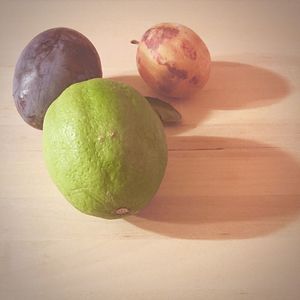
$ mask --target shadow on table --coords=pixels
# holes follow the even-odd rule
[[[212,64],[210,77],[208,82],[204,88],[188,99],[175,99],[169,100],[154,93],[144,82],[139,76],[124,76],[112,77],[111,79],[129,84],[134,87],[144,95],[156,96],[170,103],[180,111],[183,117],[182,125],[173,127],[167,128],[167,135],[175,135],[195,127],[202,121],[207,118],[213,110],[232,110],[253,108],[270,105],[281,100],[290,93],[290,87],[288,81],[280,75],[272,71],[259,67],[241,63],[221,61],[214,61]]]
[[[156,196],[148,206],[137,215],[126,218],[127,221],[141,228],[171,237],[191,239],[236,239],[249,238],[268,234],[281,228],[293,220],[300,213],[300,167],[294,159],[286,153],[269,145],[253,142],[248,140],[213,137],[169,137],[169,161],[165,177]]]
[[[139,227],[171,237],[193,239],[225,239],[248,238],[267,234],[279,229],[294,219],[300,212],[300,167],[290,155],[272,146],[241,139],[209,137],[180,137],[175,135],[195,127],[208,117],[213,110],[231,110],[255,108],[270,105],[282,100],[291,92],[288,81],[278,74],[263,68],[235,62],[215,61],[212,65],[210,78],[205,88],[188,99],[174,100],[165,100],[171,103],[182,113],[183,121],[179,126],[166,128],[169,146],[169,159],[167,171],[163,182],[154,200],[136,216],[127,217],[127,221]],[[157,96],[147,86],[139,76],[120,76],[112,79],[130,84],[144,95]]]

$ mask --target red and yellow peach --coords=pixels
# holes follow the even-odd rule
[[[131,43],[138,43],[138,46],[136,58],[138,70],[141,76],[148,85],[159,94],[173,98],[180,98],[189,96],[195,91],[203,87],[208,80],[210,71],[211,60],[209,51],[202,39],[193,31],[187,27],[179,24],[169,23],[162,23],[152,27],[146,31],[139,42],[133,41]]]

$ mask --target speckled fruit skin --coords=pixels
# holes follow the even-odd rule
[[[130,86],[106,79],[93,79],[74,84],[67,88],[50,106],[45,116],[43,135],[43,152],[48,170],[55,184],[70,203],[79,210],[84,213],[108,219],[113,219],[136,213],[146,205],[151,200],[158,189],[163,178],[167,162],[167,145],[163,126],[159,118],[146,99]]]
[[[136,58],[139,73],[146,83],[157,92],[162,95],[173,98],[180,98],[189,96],[198,89],[202,88],[208,80],[210,71],[211,60],[209,51],[205,44],[197,34],[187,27],[179,24],[169,23],[162,23],[154,26],[145,32],[138,46]]]
[[[72,29],[61,27],[57,27],[41,32],[30,41],[21,53],[16,65],[13,80],[13,95],[17,109],[19,113],[26,123],[38,129],[43,129],[43,124],[44,116],[49,106],[61,93],[66,88],[71,84],[93,78],[102,77],[102,70],[99,56],[93,44],[82,34]]]

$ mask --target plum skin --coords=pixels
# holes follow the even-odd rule
[[[102,71],[101,62],[97,51],[91,42],[82,34],[75,30],[62,27],[45,30],[33,38],[22,51],[16,65],[13,80],[13,96],[17,110],[26,123],[37,129],[43,129],[43,124],[44,116],[49,106],[61,93],[66,88],[74,83],[94,78],[102,78]]]
[[[142,37],[138,45],[136,60],[139,73],[145,82],[154,90],[159,94],[172,98],[181,98],[190,96],[197,90],[202,88],[208,80],[210,72],[211,63],[211,59],[209,51],[202,39],[193,31],[189,28],[183,25],[174,23],[162,23],[154,26],[147,30]]]

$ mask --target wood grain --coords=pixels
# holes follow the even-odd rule
[[[100,1],[29,1],[1,1],[0,8],[0,225],[0,299],[10,300],[57,299],[124,299],[129,300],[166,299],[189,300],[248,299],[299,300],[300,256],[300,79],[299,1]],[[132,39],[139,39],[150,26],[163,21],[175,21],[190,27],[202,37],[211,52],[213,61],[210,79],[205,88],[188,99],[169,101],[184,115],[181,126],[166,127],[169,155],[167,171],[160,188],[152,202],[138,214],[122,220],[109,221],[85,215],[74,209],[62,196],[51,181],[44,164],[42,152],[42,132],[34,129],[25,124],[14,107],[12,96],[12,82],[14,66],[20,52],[33,36],[46,29],[59,26],[71,27],[83,33],[93,42],[101,57],[104,76],[131,84],[144,95],[156,96],[138,75],[135,63],[136,45],[129,44]]]

